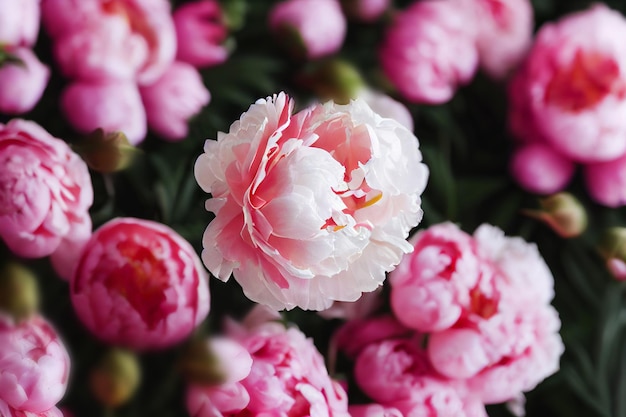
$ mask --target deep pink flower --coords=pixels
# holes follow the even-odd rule
[[[503,78],[522,61],[531,46],[534,22],[532,5],[529,0],[467,0],[469,6],[474,9],[476,21],[480,22],[477,26],[477,42],[480,64],[483,69],[494,78]]]
[[[289,38],[290,46],[296,42],[294,35],[298,37],[297,41],[302,44],[297,46],[304,48],[304,55],[309,59],[317,58],[335,53],[341,48],[346,34],[347,24],[338,0],[284,0],[274,5],[269,16],[269,24],[271,29],[282,41],[285,37]]]
[[[42,318],[37,316],[17,324],[5,315],[0,314],[0,414],[5,417],[7,408],[14,409],[7,415],[24,416],[31,416],[30,412],[38,415],[52,409],[62,398],[66,389],[70,364],[68,354],[54,329]],[[44,415],[50,417],[60,414],[57,409]]]
[[[71,298],[78,316],[88,329],[104,341],[137,349],[150,349],[170,346],[188,336],[191,332],[206,316],[209,310],[209,293],[204,270],[192,247],[170,228],[155,222],[130,218],[118,218],[108,222],[95,232],[83,250],[71,282]]]
[[[539,30],[534,44],[511,90],[511,124],[517,136],[528,136],[528,128],[516,129],[525,122],[534,132],[532,136],[549,144],[559,153],[578,162],[588,163],[615,159],[626,152],[626,92],[626,50],[620,40],[626,38],[626,19],[619,13],[611,10],[600,3],[588,10],[567,16],[556,22],[546,24]]]
[[[527,145],[523,145],[516,149],[510,162],[510,170],[513,177],[523,188],[529,191],[540,194],[551,194],[563,190],[567,185],[573,176],[575,171],[575,164],[568,158],[555,151],[553,147],[548,144],[540,142],[534,142]]]
[[[187,390],[186,399],[186,404],[189,415],[196,417],[218,417],[234,415],[245,409],[250,401],[250,396],[241,381],[249,375],[252,367],[252,359],[248,351],[235,341],[227,338],[218,337],[210,339],[209,343],[218,363],[221,368],[221,373],[225,379],[221,384],[204,386],[197,384],[190,385]]]
[[[88,212],[93,200],[93,191],[87,165],[62,141],[53,137],[41,127],[33,122],[16,119],[5,125],[0,124],[0,205],[3,209],[0,213],[0,235],[8,246],[15,254],[25,257],[40,257],[49,255],[57,249],[63,239],[71,239],[91,229],[91,221]]]
[[[182,139],[188,135],[188,120],[200,112],[201,108],[210,102],[210,93],[203,84],[201,76],[193,66],[183,62],[175,62],[167,70],[155,83],[142,87],[140,91],[145,108],[149,127],[165,139],[174,141]]]
[[[161,76],[173,61],[176,51],[176,35],[168,1],[164,0],[43,0],[42,5],[43,18],[46,28],[56,43],[55,51],[61,67],[67,75],[97,81],[108,78],[136,79],[140,84],[150,84]]]
[[[388,28],[380,50],[381,64],[386,75],[402,95],[412,101],[420,103],[443,103],[451,99],[458,86],[465,84],[473,77],[478,66],[478,53],[475,40],[476,29],[474,23],[463,2],[453,1],[432,1],[428,0],[415,2],[407,9],[397,14],[393,22]]]
[[[347,15],[352,19],[363,22],[373,22],[382,16],[386,10],[390,8],[391,4],[391,0],[341,0],[343,8]]]
[[[228,51],[223,44],[226,40],[228,33],[222,11],[219,2],[215,0],[200,0],[183,4],[174,11],[173,16],[178,43],[176,58],[180,61],[186,62],[198,68],[207,67],[223,63],[228,58]]]
[[[587,189],[589,194],[594,200],[603,205],[610,207],[618,207],[626,205],[626,153],[624,155],[614,160],[590,164],[584,167],[584,176]]]
[[[61,96],[61,106],[67,119],[76,130],[84,134],[90,133],[99,127],[108,132],[121,131],[126,135],[130,143],[135,145],[143,141],[147,132],[147,118],[138,88],[134,82],[113,81],[102,83],[95,83],[79,81],[73,83],[66,87]]]
[[[6,63],[0,67],[0,112],[3,113],[16,115],[30,111],[37,103],[43,94],[48,82],[50,74],[50,70],[46,65],[42,64],[31,50],[27,48],[5,48],[5,50],[21,60],[21,64],[13,63]]]
[[[374,291],[384,280],[386,272],[394,268],[411,246],[404,240],[410,229],[421,220],[420,195],[426,184],[428,170],[422,163],[417,138],[395,120],[379,118],[361,99],[342,106],[331,102],[311,107],[291,117],[293,102],[282,94],[258,101],[232,125],[229,134],[219,134],[217,141],[207,140],[204,153],[195,164],[195,176],[201,187],[213,196],[205,206],[217,216],[209,225],[204,235],[202,256],[206,266],[219,279],[228,280],[232,272],[249,298],[277,309],[300,307],[306,309],[322,310],[329,307],[333,301],[354,301],[364,292]]]
[[[40,12],[40,0],[24,0],[17,2],[13,0],[0,0],[0,44],[5,44],[15,46],[24,46],[29,47],[35,44],[39,30]]]

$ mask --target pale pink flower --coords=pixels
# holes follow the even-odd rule
[[[64,239],[72,239],[92,227],[88,211],[93,201],[93,191],[90,177],[86,164],[61,140],[53,137],[41,127],[33,122],[16,119],[5,125],[0,124],[0,210],[0,235],[10,249],[17,255],[30,258],[47,256],[54,252]]]
[[[140,94],[136,84],[130,81],[125,82],[115,81],[96,83],[77,81],[66,87],[61,96],[61,106],[66,117],[75,130],[85,135],[100,127],[107,132],[121,131],[126,135],[130,143],[135,145],[143,141],[147,132],[147,118]]]
[[[14,0],[0,0],[0,44],[6,44],[14,46],[24,46],[29,47],[35,44],[39,30],[40,12],[40,0],[24,0],[17,2]]]
[[[27,411],[14,409],[5,404],[1,399],[0,401],[0,416],[7,417],[64,417],[64,415],[58,408],[54,407],[50,409],[40,413],[35,413]]]
[[[80,258],[83,249],[89,240],[92,233],[91,222],[84,222],[76,227],[75,233],[72,234],[71,239],[63,239],[56,250],[50,256],[50,261],[57,275],[64,280],[69,281],[72,277],[76,266]]]
[[[0,314],[0,414],[4,416],[7,408],[14,410],[7,415],[24,416],[29,416],[46,412],[55,406],[62,398],[66,390],[70,365],[68,353],[54,329],[42,318],[37,316],[16,324],[8,317]],[[56,410],[48,413],[47,417],[51,417],[60,413]]]
[[[349,406],[349,413],[351,417],[403,417],[402,413],[395,408],[373,403],[374,404],[358,405],[353,405]]]
[[[245,409],[250,400],[250,396],[241,381],[249,375],[252,365],[252,358],[246,349],[233,340],[221,337],[217,337],[209,340],[211,351],[215,356],[218,364],[221,368],[221,374],[225,379],[222,383],[215,385],[206,385],[194,384],[187,387],[186,404],[189,415],[196,417],[219,417],[233,415]]]
[[[229,133],[219,133],[217,141],[207,140],[204,154],[196,160],[195,175],[201,187],[212,194],[205,207],[217,215],[204,233],[202,258],[207,268],[217,277],[225,281],[232,273],[250,299],[278,309],[300,307],[304,309],[322,310],[329,307],[333,301],[355,301],[364,292],[372,291],[382,284],[386,272],[392,270],[411,247],[405,240],[409,230],[421,220],[420,195],[426,184],[428,169],[422,164],[417,138],[396,121],[379,117],[362,101],[358,100],[344,106],[330,102],[307,109],[291,117],[293,102],[282,93],[272,98],[258,101],[232,125]]]
[[[209,292],[205,274],[200,261],[190,244],[168,227],[155,222],[130,218],[116,218],[97,229],[83,250],[71,282],[71,297],[76,313],[89,330],[104,341],[137,349],[154,349],[170,346],[187,337],[209,312]]]
[[[250,397],[250,401],[244,410],[251,415],[273,415],[298,417],[313,416],[349,417],[347,396],[343,388],[329,377],[323,358],[316,348],[312,340],[307,338],[300,330],[294,327],[287,328],[267,322],[249,329],[240,329],[233,336],[251,355],[253,361],[250,374],[240,382],[246,389]]]
[[[424,332],[440,331],[451,327],[463,316],[472,315],[487,316],[493,313],[489,310],[496,301],[497,295],[493,287],[492,280],[493,271],[489,264],[483,262],[472,238],[452,223],[446,223],[433,226],[417,234],[412,240],[414,251],[406,256],[397,268],[390,274],[391,292],[391,306],[396,317],[406,326]]]
[[[391,6],[391,0],[341,0],[343,9],[346,13],[346,15],[352,19],[363,22],[373,22],[382,16]]]
[[[510,162],[510,172],[514,179],[525,189],[534,193],[543,194],[551,194],[563,190],[567,185],[573,176],[575,171],[575,163],[569,158],[564,156],[556,151],[553,147],[548,144],[539,142],[535,142],[522,146],[515,150]]]
[[[168,1],[164,0],[43,0],[42,7],[44,24],[57,45],[55,49],[58,61],[67,75],[96,80],[107,78],[131,78],[142,84],[152,83],[161,76],[173,61],[176,53],[176,35]]]
[[[174,12],[173,17],[178,43],[176,58],[180,61],[186,62],[198,68],[213,66],[223,63],[228,58],[228,50],[223,46],[228,34],[220,4],[215,0],[199,0],[179,6]]]
[[[148,126],[165,139],[173,141],[182,139],[188,135],[188,120],[199,112],[210,100],[210,94],[204,85],[201,77],[197,70],[189,64],[182,62],[174,62],[161,77],[155,83],[142,87],[140,91],[147,115]]]
[[[19,59],[21,63],[14,63],[10,62],[0,66],[0,112],[7,114],[19,114],[27,112],[33,109],[43,94],[48,82],[50,75],[50,71],[48,67],[40,62],[33,52],[27,48],[5,48],[5,50]]]
[[[477,44],[479,55],[480,65],[488,74],[495,78],[503,78],[522,61],[531,46],[534,22],[532,5],[530,0],[467,0],[468,4],[474,11],[477,23]]]
[[[290,39],[288,45],[293,46],[296,41],[302,44],[297,46],[303,48],[303,54],[309,59],[318,58],[335,53],[341,48],[346,34],[347,24],[338,0],[283,0],[272,7],[269,16],[270,29],[282,40],[286,37]],[[297,35],[297,40],[292,38]]]
[[[359,94],[359,98],[365,100],[366,102],[373,111],[383,117],[394,119],[411,131],[414,131],[414,124],[412,115],[405,105],[385,94],[369,89],[363,89]]]
[[[626,154],[614,160],[586,165],[583,170],[586,187],[589,194],[596,202],[609,207],[618,207],[626,205]]]
[[[621,40],[626,38],[626,19],[619,13],[611,10],[601,4],[597,4],[588,10],[569,15],[556,22],[546,24],[540,29],[511,93],[520,97],[512,97],[512,103],[523,104],[510,106],[513,113],[521,111],[526,122],[536,132],[533,136],[550,144],[556,152],[582,163],[605,161],[617,158],[626,152],[626,93],[626,51]]]
[[[478,68],[478,53],[475,41],[475,21],[469,17],[463,2],[451,1],[426,0],[413,3],[409,8],[397,14],[393,22],[387,29],[380,51],[381,64],[385,73],[392,83],[404,97],[414,102],[439,104],[450,100],[458,87],[470,81]]]

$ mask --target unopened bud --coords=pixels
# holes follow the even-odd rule
[[[189,346],[179,364],[180,370],[184,376],[188,381],[205,385],[214,385],[222,383],[226,378],[220,365],[218,358],[211,349],[210,343],[205,340],[194,340]]]
[[[136,355],[130,352],[120,349],[114,348],[109,351],[92,371],[90,377],[90,383],[92,392],[97,399],[104,405],[111,408],[118,407],[128,402],[132,397],[139,386],[141,377],[141,373],[138,361]]]
[[[7,312],[14,317],[17,322],[28,318],[34,314],[38,309],[39,303],[39,297],[37,281],[35,276],[30,270],[19,264],[11,262],[5,265],[0,271],[0,310]]]
[[[606,261],[608,270],[619,280],[626,280],[626,228],[618,227],[613,227],[605,231],[600,241],[598,248],[598,250],[601,255]]]
[[[337,59],[332,59],[314,63],[299,77],[300,84],[314,92],[321,100],[332,100],[340,104],[347,104],[351,99],[355,99],[365,84],[361,76],[355,67],[345,61]]]
[[[105,133],[102,129],[98,129],[93,132],[84,140],[73,146],[74,150],[78,153],[93,170],[103,173],[109,173],[119,171],[128,167],[139,152],[137,148],[131,145],[124,133],[118,132]]]
[[[548,225],[555,233],[564,238],[572,238],[580,235],[585,231],[588,223],[587,214],[583,205],[571,194],[566,192],[562,192],[539,200],[541,208],[540,210],[523,210],[523,214],[541,221]]]

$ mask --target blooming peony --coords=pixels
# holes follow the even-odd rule
[[[77,81],[66,87],[61,96],[61,106],[67,119],[77,131],[87,134],[100,127],[107,132],[121,131],[125,134],[131,144],[135,145],[143,141],[147,132],[147,117],[138,88],[133,82],[112,81],[101,83],[94,83],[82,81]]]
[[[544,25],[539,31],[534,44],[510,91],[512,105],[510,111],[511,126],[517,136],[531,136],[552,146],[556,152],[575,161],[584,163],[605,161],[617,158],[626,152],[626,87],[626,51],[621,40],[626,38],[626,19],[619,13],[598,4],[590,9],[567,16],[556,22]]]
[[[213,195],[205,207],[217,215],[204,234],[202,258],[208,269],[220,279],[227,280],[232,273],[250,299],[278,309],[300,307],[304,309],[323,310],[335,301],[354,301],[364,292],[374,291],[384,280],[386,272],[392,270],[411,247],[404,239],[421,218],[420,195],[425,186],[429,171],[421,161],[417,138],[397,122],[379,117],[361,100],[345,105],[327,104],[314,106],[291,116],[293,102],[283,93],[274,97],[258,101],[232,125],[229,133],[219,133],[217,141],[206,141],[204,154],[199,157],[195,166],[195,176],[201,187]]]
[[[93,200],[93,191],[87,165],[62,141],[53,137],[38,125],[32,122],[16,119],[5,125],[0,124],[0,205],[3,209],[0,213],[0,235],[10,249],[17,255],[30,258],[47,256],[54,252],[64,239],[70,239],[91,232],[91,221],[88,212]]]
[[[141,96],[146,110],[148,125],[156,132],[164,138],[170,140],[178,140],[187,136],[188,130],[188,119],[197,114],[210,100],[210,93],[203,84],[200,74],[193,66],[182,62],[176,62],[166,71],[163,76],[154,83],[140,89]]]
[[[228,50],[223,46],[228,34],[220,4],[217,0],[200,0],[184,4],[177,8],[173,14],[178,44],[176,57],[178,61],[186,62],[198,68],[211,66],[223,63],[228,58]]]
[[[407,9],[397,14],[393,23],[387,30],[380,52],[381,64],[386,75],[402,95],[413,102],[440,104],[451,99],[458,86],[467,83],[474,75],[478,66],[478,53],[475,41],[474,19],[469,18],[463,2],[449,1],[420,1],[414,3]]]
[[[66,74],[95,81],[111,78],[135,79],[141,84],[148,84],[156,81],[173,61],[176,53],[176,35],[168,1],[164,0],[42,0],[42,10],[44,25],[56,43],[55,52],[60,65]]]
[[[50,71],[48,67],[40,62],[32,51],[27,48],[9,48],[8,52],[20,59],[21,63],[6,63],[0,67],[0,112],[8,114],[19,114],[27,112],[33,109],[43,94],[45,89],[50,75]]]
[[[341,47],[346,34],[347,24],[338,0],[285,0],[275,4],[270,12],[269,23],[271,30],[283,41],[289,42],[288,47],[298,47],[293,52],[297,54],[302,54],[309,59],[319,58],[337,52]]]
[[[171,229],[155,222],[130,218],[118,218],[108,222],[96,231],[83,250],[71,282],[71,298],[77,314],[81,320],[93,333],[104,341],[137,349],[147,349],[167,347],[185,338],[207,316],[209,309],[209,293],[204,270],[192,247]]]
[[[55,409],[50,411],[63,396],[66,389],[70,366],[68,353],[54,330],[43,318],[36,316],[18,324],[13,323],[12,319],[0,313],[0,416],[15,416],[34,417],[33,414],[51,417],[61,414]]]
[[[21,0],[17,2],[14,0],[0,0],[0,44],[5,44],[15,46],[24,46],[29,47],[35,44],[39,30],[40,10],[40,0]]]

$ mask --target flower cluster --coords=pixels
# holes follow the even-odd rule
[[[556,312],[549,304],[553,296],[553,277],[536,248],[519,238],[508,238],[497,228],[483,224],[471,237],[449,222],[419,232],[413,240],[415,250],[390,274],[391,292],[390,297],[393,316],[357,320],[357,325],[348,322],[335,337],[338,346],[355,360],[354,376],[359,386],[370,398],[384,406],[395,408],[405,415],[462,416],[486,415],[482,405],[509,401],[532,389],[543,379],[557,371],[563,346],[558,333],[560,322]]]

